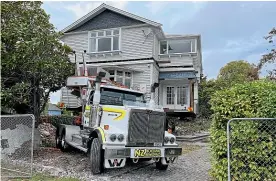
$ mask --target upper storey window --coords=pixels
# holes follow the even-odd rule
[[[172,40],[160,41],[160,54],[173,54],[190,53],[196,53],[196,40],[194,39],[190,40]]]
[[[92,31],[89,32],[89,41],[88,45],[89,53],[95,53],[106,52],[119,51],[120,47],[120,38],[121,34],[120,33],[120,29],[112,29],[108,30]]]

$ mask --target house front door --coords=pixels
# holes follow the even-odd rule
[[[166,86],[165,90],[164,91],[164,107],[171,109],[184,110],[186,110],[188,107],[188,101],[189,103],[188,96],[188,86]]]

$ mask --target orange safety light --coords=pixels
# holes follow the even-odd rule
[[[191,112],[193,111],[193,108],[192,107],[188,107],[188,111]]]
[[[60,108],[64,108],[65,106],[66,105],[62,102],[60,102],[59,105]]]
[[[104,130],[108,130],[109,129],[109,125],[104,125]]]

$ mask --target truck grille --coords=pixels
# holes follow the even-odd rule
[[[147,110],[132,109],[130,113],[129,125],[128,132],[128,139],[127,146],[155,146],[155,144],[160,144],[160,146],[163,145],[164,134],[164,130],[165,116],[166,115],[164,112],[160,112]]]

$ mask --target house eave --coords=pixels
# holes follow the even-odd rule
[[[131,18],[132,18],[150,25],[157,27],[162,26],[162,24],[155,22],[150,20],[133,14],[126,11],[121,10],[105,4],[104,3],[90,12],[73,23],[62,30],[60,31],[64,33],[69,31],[85,23],[96,16],[101,13],[105,10],[107,9],[111,11],[115,12],[128,17]]]

